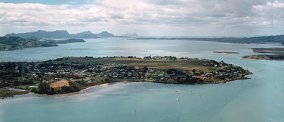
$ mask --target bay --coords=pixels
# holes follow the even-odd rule
[[[177,85],[146,83],[119,83],[104,87],[97,86],[81,92],[67,95],[45,96],[31,94],[18,96],[13,99],[8,99],[0,100],[0,122],[17,122],[21,121],[38,122],[75,122],[79,121],[86,122],[91,122],[95,121],[104,122],[184,122],[192,121],[197,122],[268,122],[279,122],[284,121],[284,84],[283,76],[284,72],[284,62],[280,61],[249,60],[241,59],[241,56],[245,55],[254,54],[249,48],[262,47],[282,47],[278,44],[238,44],[215,42],[180,40],[129,40],[121,38],[107,38],[105,39],[90,39],[85,43],[74,43],[61,45],[57,47],[39,48],[32,48],[21,50],[0,52],[0,61],[41,61],[68,56],[92,56],[96,57],[107,56],[125,56],[132,55],[136,56],[161,55],[184,56],[188,57],[212,59],[235,64],[250,70],[255,74],[248,76],[252,79],[231,82],[224,84],[186,85]],[[242,53],[240,54],[214,54],[213,51],[234,51]]]

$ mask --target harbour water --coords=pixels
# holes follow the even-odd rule
[[[249,48],[262,47],[280,47],[280,44],[238,44],[214,42],[179,40],[129,40],[121,38],[109,38],[107,39],[91,39],[84,43],[74,43],[61,45],[57,47],[39,48],[33,48],[21,50],[0,52],[0,61],[40,61],[58,58],[68,56],[92,56],[96,57],[105,56],[124,56],[133,55],[138,56],[159,55],[184,56],[188,57],[212,59],[226,62],[238,65],[250,70],[254,74],[249,76],[252,79],[231,82],[224,84],[186,85],[177,85],[146,83],[119,83],[108,86],[98,86],[78,93],[65,95],[47,96],[43,96],[32,94],[17,96],[12,99],[8,99],[0,100],[0,122],[68,122],[128,122],[280,122],[284,121],[284,69],[284,61],[250,60],[241,59],[241,55],[248,55],[253,53]],[[214,54],[213,51],[233,51],[240,52],[240,54]]]

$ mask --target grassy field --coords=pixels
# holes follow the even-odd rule
[[[128,62],[124,64],[127,64],[131,66],[140,66],[138,67],[146,66],[150,68],[163,69],[172,69],[189,70],[187,71],[195,69],[198,70],[208,70],[208,67],[203,66],[203,65],[198,63],[194,61],[195,62],[191,61],[140,61],[136,62]]]
[[[188,71],[195,69],[195,70],[210,71],[214,70],[216,68],[205,66],[202,65],[210,61],[208,60],[202,59],[198,59],[180,60],[181,59],[175,60],[146,60],[139,58],[95,58],[77,57],[64,57],[66,58],[61,58],[54,61],[59,63],[64,62],[76,62],[80,63],[84,62],[87,63],[106,64],[110,64],[114,63],[119,64],[125,64],[131,66],[137,66],[141,67],[145,66],[149,68],[164,69],[171,69],[171,68],[183,70]]]

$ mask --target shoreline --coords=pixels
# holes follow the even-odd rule
[[[87,87],[77,92],[73,92],[76,93],[85,92],[86,91],[93,88],[100,87],[107,87],[116,83],[102,83],[104,84],[100,84]]]
[[[77,92],[73,92],[61,94],[51,94],[53,95],[45,94],[39,94],[31,92],[29,92],[36,96],[44,97],[51,96],[49,97],[54,96],[67,96],[78,95],[83,93],[87,93],[87,89],[88,90],[98,87],[107,87],[112,85],[116,83],[102,83],[104,84],[100,84],[86,87],[87,88],[84,88]]]
[[[122,83],[147,83],[164,84],[174,84],[172,85],[176,84],[183,85],[188,85],[188,84],[172,83],[155,82],[135,82],[127,80],[124,80],[122,81],[113,82],[109,83],[105,83],[89,86],[85,88],[84,88],[77,92],[73,92],[61,94],[51,94],[53,95],[45,94],[39,94],[32,92],[28,91],[28,92],[24,94],[19,94],[14,96],[32,95],[39,97],[52,97],[69,96],[78,95],[82,95],[86,93],[92,93],[89,91],[88,90],[100,87],[107,87],[111,86],[115,84]],[[197,85],[212,84],[212,83],[198,83],[194,84],[189,84],[192,85]],[[252,78],[247,78],[243,79],[239,78],[241,79],[235,79],[232,81],[241,80],[245,80],[250,79]],[[221,83],[214,83],[215,84],[224,84],[230,81],[225,81]],[[26,91],[27,90],[17,89],[18,90],[22,91]]]
[[[8,88],[10,87],[2,87],[4,88],[0,88],[0,99],[12,98],[18,95],[22,95],[27,94],[31,91],[24,90],[22,89]]]
[[[142,58],[134,56],[97,57],[90,57],[86,56],[84,57],[65,57],[43,62],[18,62],[12,63],[0,62],[3,67],[3,78],[0,80],[12,79],[10,84],[2,84],[8,86],[22,86],[17,82],[26,82],[20,79],[30,79],[34,80],[23,88],[38,94],[49,94],[47,95],[65,94],[83,92],[94,86],[106,87],[114,83],[127,81],[128,82],[149,82],[169,84],[187,84],[191,85],[198,84],[216,84],[242,79],[247,79],[246,76],[252,73],[250,71],[238,66],[221,61],[219,62],[214,60],[204,59],[199,59],[186,57],[164,56],[147,56]],[[15,78],[8,75],[9,73],[22,74]],[[21,67],[26,70],[17,71],[17,67]],[[47,82],[41,82],[43,78]],[[34,86],[36,87],[29,87]]]
[[[69,96],[78,95],[84,93],[86,93],[87,90],[92,89],[98,87],[99,87],[104,84],[101,84],[99,85],[90,86],[80,90],[81,91],[75,92],[73,92],[61,94],[51,94],[53,95],[46,94],[42,94],[32,93],[36,96],[45,97],[60,96]]]

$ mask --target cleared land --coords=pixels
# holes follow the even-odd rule
[[[63,58],[57,59],[54,61],[58,63],[61,62],[79,63],[82,62],[88,63],[103,64],[113,64],[111,63],[118,64],[125,64],[131,66],[136,66],[141,67],[145,66],[149,68],[164,69],[173,69],[171,68],[189,71],[194,70],[192,69],[198,70],[202,70],[207,71],[217,69],[213,67],[204,66],[205,63],[208,63],[209,60],[205,59],[194,59],[194,58],[186,60],[145,60],[141,58],[94,58],[74,57],[65,57]]]
[[[69,87],[70,85],[69,86],[69,82],[70,81],[66,80],[62,79],[64,80],[60,80],[49,84],[50,87],[55,89],[63,87]]]

